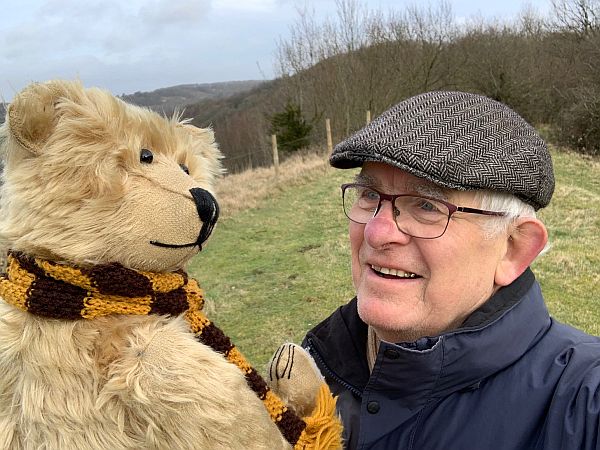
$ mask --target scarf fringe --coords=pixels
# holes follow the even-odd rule
[[[342,444],[341,438],[342,432],[342,425],[340,419],[336,413],[336,400],[332,395],[327,385],[323,383],[319,391],[317,398],[317,405],[311,415],[303,418],[306,426],[294,448],[296,450],[319,450],[324,449],[333,450],[342,449]]]

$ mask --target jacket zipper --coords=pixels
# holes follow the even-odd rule
[[[318,352],[314,347],[310,338],[306,339],[308,344],[305,348],[309,353],[316,361],[321,368],[323,368],[327,375],[344,388],[351,392],[354,395],[362,399],[362,392],[355,387],[348,383],[342,379],[334,372],[328,367],[321,356]]]

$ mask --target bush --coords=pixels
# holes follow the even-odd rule
[[[290,153],[304,147],[307,147],[310,143],[309,136],[312,129],[312,125],[306,122],[302,115],[302,112],[300,107],[288,101],[283,112],[273,114],[269,119],[271,124],[270,133],[277,135],[278,149],[283,152]]]
[[[557,126],[557,140],[561,143],[571,147],[580,153],[592,155],[600,155],[600,90],[590,86],[577,90],[574,96],[574,100],[571,105],[562,110],[560,116]]]

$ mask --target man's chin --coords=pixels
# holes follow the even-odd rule
[[[415,340],[420,337],[419,333],[415,331],[418,327],[419,319],[414,315],[416,307],[408,305],[403,305],[402,302],[393,302],[377,296],[364,296],[359,293],[357,296],[358,300],[357,305],[358,313],[361,320],[374,329],[378,337],[382,340],[395,343]]]

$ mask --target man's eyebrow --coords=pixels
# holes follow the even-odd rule
[[[429,197],[437,198],[443,200],[448,200],[448,190],[433,184],[409,182],[404,187],[404,191],[408,193],[414,193]],[[383,186],[378,179],[367,174],[360,173],[355,176],[355,183],[362,184],[376,188],[383,188]]]
[[[355,183],[364,184],[370,186],[376,187],[380,186],[380,184],[377,179],[373,177],[363,173],[358,173],[355,177]]]
[[[418,184],[412,185],[412,190],[417,193],[424,196],[442,199],[443,200],[448,200],[448,190],[438,186],[430,184],[424,184],[426,185]]]

